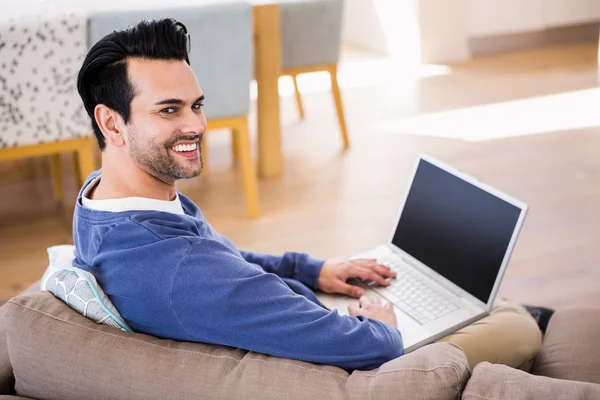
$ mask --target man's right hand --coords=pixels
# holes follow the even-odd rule
[[[362,315],[388,324],[396,328],[397,328],[397,320],[394,311],[393,305],[389,303],[383,306],[379,297],[375,297],[371,299],[366,296],[362,296],[359,300],[359,305],[352,305],[348,307],[349,312],[351,316]]]

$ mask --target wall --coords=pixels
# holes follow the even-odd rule
[[[464,60],[471,57],[469,41],[473,39],[497,37],[522,33],[543,32],[549,29],[600,21],[600,0],[389,0],[346,0],[346,11],[344,27],[344,41],[389,55],[413,59],[416,52],[423,63],[440,63]]]

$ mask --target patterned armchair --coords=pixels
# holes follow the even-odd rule
[[[60,153],[74,152],[76,157],[76,172],[80,185],[94,169],[94,141],[89,120],[76,90],[76,75],[86,52],[86,20],[84,16],[29,17],[0,21],[0,161],[43,156],[49,156],[55,199],[62,200],[62,177],[60,167]]]

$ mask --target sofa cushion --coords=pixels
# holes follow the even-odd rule
[[[75,259],[75,245],[58,245],[47,249],[49,256],[49,265],[41,280],[41,289],[50,292],[80,314],[96,322],[115,327],[131,332],[133,330],[128,326],[92,274],[79,268],[72,266]]]
[[[559,310],[554,314],[550,322],[546,333],[541,351],[537,358],[533,368],[535,374],[554,378],[596,383],[600,384],[600,347],[598,343],[600,336],[600,307],[578,307]]]
[[[14,378],[9,358],[6,335],[5,317],[6,305],[0,307],[0,395],[5,394],[10,394],[14,393]]]
[[[485,362],[476,366],[463,394],[463,400],[534,400],[538,399],[567,400],[595,400],[600,399],[600,385],[580,382],[563,380],[537,376],[499,364],[492,364]]]
[[[6,305],[0,306],[0,395],[5,395],[14,394],[14,379],[12,367],[10,363],[7,344],[7,336],[5,320]],[[35,292],[40,290],[40,282],[36,282],[26,289],[24,293]]]
[[[8,330],[9,353],[16,379],[16,390],[19,395],[41,399],[149,399],[245,399],[249,398],[272,399],[365,399],[409,398],[414,399],[456,399],[469,376],[468,363],[461,349],[449,343],[433,344],[389,362],[374,371],[355,371],[351,374],[339,368],[273,357],[223,346],[165,340],[138,333],[132,333],[95,323],[83,317],[46,291],[14,298],[8,303],[6,315]]]

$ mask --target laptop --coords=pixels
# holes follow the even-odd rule
[[[527,205],[430,156],[422,154],[417,159],[407,193],[388,242],[350,258],[374,258],[397,272],[397,278],[390,280],[391,285],[387,287],[357,280],[353,283],[365,288],[367,297],[378,297],[385,303],[393,304],[406,353],[433,342],[470,324],[489,314],[527,212]],[[319,300],[330,310],[337,309],[340,314],[348,314],[348,306],[359,303],[357,299],[341,295],[318,293]]]

